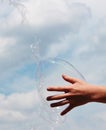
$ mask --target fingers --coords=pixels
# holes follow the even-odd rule
[[[69,93],[63,93],[65,94],[61,94],[50,96],[48,96],[47,99],[48,101],[57,100],[65,98],[68,98],[72,95]]]
[[[74,108],[74,106],[73,105],[69,105],[66,109],[61,112],[62,117],[64,115]]]
[[[70,100],[64,100],[59,102],[53,103],[52,102],[51,107],[57,107],[65,105],[70,103]],[[70,104],[67,108],[60,113],[62,116],[64,115],[73,109],[75,106],[74,104]]]
[[[73,77],[67,76],[63,74],[62,76],[64,80],[73,84],[81,80],[78,79]]]
[[[75,104],[71,103],[71,100],[63,100],[64,101],[56,102],[56,103],[53,103],[51,104],[51,107],[59,107],[59,106],[63,106],[63,105],[69,104],[67,108],[60,113],[62,116],[64,115],[73,109],[76,105]],[[71,103],[71,104],[70,103]]]
[[[76,106],[78,105],[74,102],[73,103],[74,100],[72,99],[76,96],[74,92],[73,94],[73,90],[72,92],[75,83],[79,83],[77,82],[81,83],[81,80],[79,79],[64,75],[62,75],[63,79],[68,82],[72,84],[69,86],[62,86],[64,87],[59,86],[55,87],[50,87],[46,89],[49,91],[53,91],[62,92],[66,92],[64,93],[55,95],[49,96],[47,98],[48,101],[57,100],[64,99],[61,101],[57,101],[59,102],[53,103],[52,102],[51,107],[55,107],[62,106],[68,104],[70,105],[60,113],[62,114],[60,115],[65,115],[67,113]],[[71,98],[71,102],[70,100]]]
[[[62,101],[61,101],[54,103],[51,104],[51,107],[56,107],[65,105],[71,102],[68,100],[64,100]]]
[[[59,87],[50,87],[46,89],[49,91],[58,91],[63,92],[61,91],[67,92],[68,88],[67,87],[63,87],[57,86]]]

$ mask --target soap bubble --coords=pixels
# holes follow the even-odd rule
[[[52,123],[54,123],[58,125],[62,122],[64,122],[64,118],[66,117],[60,116],[60,112],[67,106],[63,106],[54,108],[50,108],[50,103],[53,101],[49,102],[46,100],[47,96],[53,95],[57,93],[58,92],[49,92],[47,91],[47,87],[52,86],[60,86],[69,85],[69,83],[64,80],[63,81],[62,74],[64,74],[73,77],[80,78],[78,79],[84,80],[84,77],[82,75],[73,65],[66,61],[60,58],[50,58],[43,60],[39,61],[38,69],[37,70],[38,90],[41,100],[41,105],[40,109],[42,110],[40,114],[41,117],[48,121]]]

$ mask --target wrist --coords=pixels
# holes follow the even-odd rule
[[[103,103],[106,102],[106,87],[94,86],[92,88],[91,98],[90,96],[91,100],[91,102],[99,102]]]

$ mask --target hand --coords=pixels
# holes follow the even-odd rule
[[[47,99],[48,101],[57,100],[61,100],[57,102],[51,104],[51,107],[55,107],[64,105],[69,104],[67,108],[66,106],[66,109],[61,112],[61,115],[63,115],[67,113],[74,108],[78,106],[83,105],[87,103],[92,101],[93,98],[92,98],[94,95],[94,93],[97,87],[92,86],[89,84],[81,80],[71,77],[64,75],[62,75],[63,79],[71,84],[68,86],[57,86],[57,87],[55,86],[47,88],[48,91],[52,91],[63,92],[65,92],[57,95],[48,96]]]

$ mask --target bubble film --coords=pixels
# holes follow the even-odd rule
[[[41,108],[39,109],[42,109],[41,115],[42,117],[43,118],[50,122],[54,123],[58,125],[62,122],[64,122],[64,117],[60,116],[60,113],[63,109],[63,107],[51,108],[50,107],[50,102],[46,101],[47,96],[56,94],[56,92],[49,92],[47,91],[47,87],[52,86],[63,86],[68,85],[70,84],[62,79],[62,74],[63,74],[73,77],[78,78],[84,80],[84,77],[82,75],[73,65],[66,61],[60,58],[48,58],[50,59],[43,60],[39,62],[39,65],[37,70],[38,72],[37,71],[38,77],[38,90],[41,100]]]

